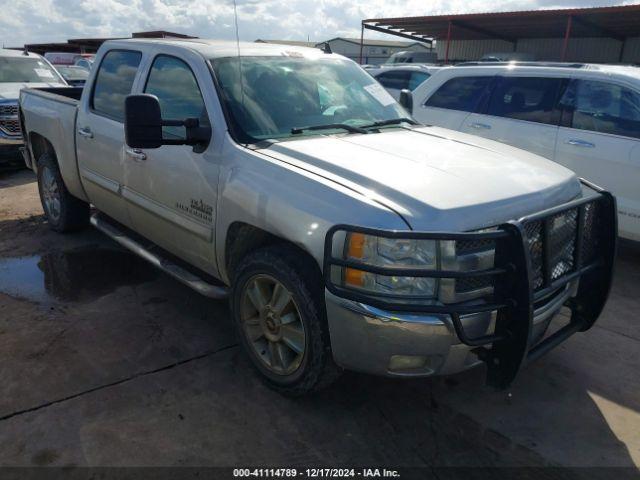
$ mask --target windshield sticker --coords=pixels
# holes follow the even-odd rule
[[[395,101],[393,97],[379,84],[372,84],[364,87],[364,89],[372,96],[383,106],[388,106],[394,103]]]
[[[49,70],[48,69],[34,68],[35,73],[41,78],[54,78],[54,77],[53,73]]]

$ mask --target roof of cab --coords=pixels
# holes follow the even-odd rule
[[[30,53],[24,54],[26,53],[22,50],[8,49],[0,49],[0,57],[23,57],[38,58],[42,58],[37,54],[28,52]]]
[[[107,46],[142,45],[170,45],[190,49],[198,52],[207,58],[216,58],[238,56],[238,44],[234,41],[227,41],[203,39],[189,39],[165,38],[163,39],[132,39],[110,40],[102,44]],[[285,56],[293,54],[301,55],[307,57],[320,57],[328,55],[318,48],[312,48],[295,46],[249,42],[239,42],[240,55],[244,57],[251,56]]]

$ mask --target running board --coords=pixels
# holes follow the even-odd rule
[[[91,224],[97,229],[111,238],[119,244],[197,292],[207,297],[215,299],[223,299],[228,297],[228,288],[211,284],[180,266],[152,252],[133,239],[115,225],[105,220],[98,214],[93,214],[90,220]]]

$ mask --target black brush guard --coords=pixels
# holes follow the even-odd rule
[[[474,352],[487,364],[487,384],[499,388],[508,388],[523,366],[539,358],[575,333],[588,330],[598,318],[606,302],[611,286],[617,238],[617,212],[615,198],[609,193],[581,179],[583,184],[597,193],[570,202],[500,226],[492,231],[469,233],[395,231],[373,229],[348,225],[336,225],[329,230],[325,239],[324,274],[326,288],[334,295],[390,311],[449,315],[456,333],[462,343],[474,347]],[[333,239],[336,232],[360,233],[389,238],[468,241],[495,241],[495,267],[487,270],[465,271],[452,271],[378,267],[333,256]],[[482,304],[447,304],[429,305],[372,295],[334,284],[330,278],[333,266],[360,270],[390,276],[471,279],[491,277],[494,291]],[[533,346],[531,340],[535,305],[545,300],[577,278],[579,282],[577,294],[564,304],[571,310],[569,323]],[[550,264],[556,255],[549,234],[554,217],[570,212],[575,220],[575,241],[571,254],[572,267],[557,278],[557,265]],[[497,310],[494,334],[471,338],[465,331],[459,316]],[[538,252],[530,243],[532,227],[539,228],[542,250]]]

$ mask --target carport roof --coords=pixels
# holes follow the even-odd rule
[[[513,42],[520,38],[551,38],[564,37],[567,29],[567,18],[572,17],[571,37],[609,37],[622,41],[627,37],[640,36],[640,5],[627,5],[625,6],[566,9],[468,14],[368,19],[362,21],[363,28],[382,32],[419,41],[427,41],[431,39],[444,39],[448,37],[452,40],[470,40],[496,38]]]

